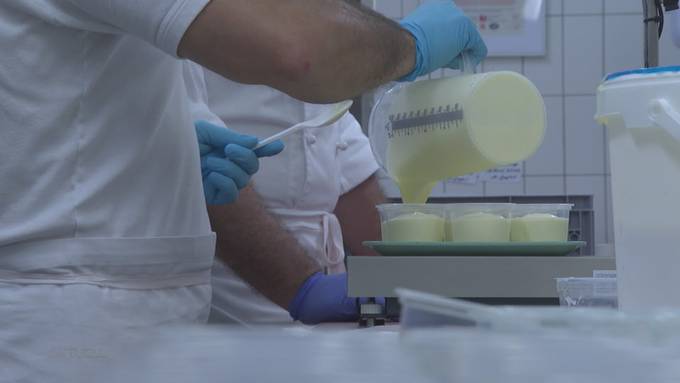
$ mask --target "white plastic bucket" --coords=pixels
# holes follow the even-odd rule
[[[623,311],[635,311],[666,307],[680,308],[680,67],[668,67],[636,70],[609,75],[598,89],[596,120],[608,127],[611,170],[616,262],[617,266],[619,306]]]

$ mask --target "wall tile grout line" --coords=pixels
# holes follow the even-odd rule
[[[606,33],[606,16],[603,12],[602,19],[603,52],[602,56],[601,77],[606,76],[606,68],[607,62],[606,58],[607,54]],[[605,244],[610,242],[609,236],[608,221],[606,214],[609,198],[606,176],[604,178],[604,214],[605,218],[604,223],[604,232]],[[606,146],[608,145],[606,132],[606,128],[598,124],[602,130],[603,142],[602,153],[605,174],[607,171],[607,150]],[[602,214],[603,212],[594,212],[594,214]],[[603,9],[604,7],[604,1],[603,3]]]
[[[527,161],[526,160],[522,162],[522,186],[523,194],[525,195],[527,194],[527,190],[526,169],[526,165]],[[525,57],[521,57],[521,72],[523,76],[526,76],[526,62]]]
[[[596,96],[596,93],[565,93],[559,96],[570,97],[592,97]]]
[[[567,196],[567,179],[566,175],[567,171],[567,155],[566,132],[566,97],[563,95],[566,90],[566,78],[565,74],[566,70],[565,66],[566,62],[565,58],[566,54],[566,46],[565,41],[566,29],[564,13],[565,8],[563,0],[560,5],[561,7],[561,51],[561,63],[562,67],[561,74],[561,88],[563,93],[561,98],[562,108],[562,122],[561,120],[563,155],[563,172],[562,176],[563,180],[563,194]]]
[[[567,175],[569,176],[582,177],[604,177],[609,175],[606,173],[572,173]],[[560,177],[564,175],[562,174],[528,174],[526,176],[531,178]]]
[[[642,15],[642,12],[628,12],[622,11],[624,12],[610,12],[606,13],[600,12],[592,12],[574,13],[559,15],[547,15],[547,17],[559,17],[564,16],[562,17],[585,16],[623,16],[638,15]]]

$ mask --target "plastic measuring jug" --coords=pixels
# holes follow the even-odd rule
[[[439,180],[486,170],[519,162],[531,156],[541,144],[544,136],[546,117],[543,99],[536,87],[526,78],[515,72],[501,71],[475,74],[467,72],[458,76],[396,85],[381,95],[372,111],[369,126],[369,137],[374,154],[379,164],[397,184],[401,191],[403,201],[407,203],[424,203]]]
[[[680,67],[660,67],[609,74],[598,89],[596,121],[607,126],[610,155],[612,205],[619,305],[623,311],[646,311],[663,307],[680,308],[680,247],[677,242],[680,231]]]

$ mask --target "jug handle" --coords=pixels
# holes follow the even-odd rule
[[[462,53],[461,51],[461,67],[460,69],[462,74],[468,75],[469,74],[475,74],[476,72],[476,67],[472,64],[473,62],[471,58],[470,59],[470,55],[467,51],[463,51]]]
[[[680,142],[680,113],[678,113],[668,100],[664,98],[657,99],[653,99],[650,103],[648,107],[649,116],[650,120],[660,127],[666,129],[676,140]]]

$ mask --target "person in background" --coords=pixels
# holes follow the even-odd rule
[[[334,286],[338,291],[330,296],[343,298],[336,302],[326,299],[326,311],[296,318],[308,323],[316,323],[322,320],[353,320],[359,317],[355,299],[346,299],[345,247],[354,255],[372,254],[370,250],[363,247],[362,241],[380,239],[380,223],[375,205],[385,201],[374,174],[378,169],[367,139],[355,118],[349,112],[337,122],[325,128],[311,129],[295,134],[286,139],[287,149],[274,160],[264,161],[253,183],[259,202],[282,226],[281,231],[285,230],[297,240],[296,246],[261,245],[272,239],[267,233],[230,241],[230,248],[220,248],[221,252],[254,252],[259,248],[275,250],[272,256],[287,257],[305,254],[315,260],[320,270],[338,281]],[[212,112],[216,113],[225,125],[241,133],[265,138],[301,121],[310,119],[322,113],[329,106],[304,103],[269,87],[238,84],[211,72],[206,73],[208,104]],[[213,299],[209,322],[222,323],[270,324],[292,322],[288,307],[281,308],[249,285],[220,260],[229,256],[225,254],[216,259],[212,272]],[[253,219],[251,214],[238,218],[239,222]]]

